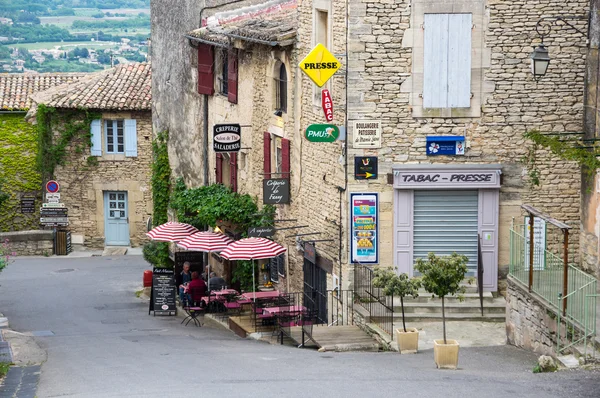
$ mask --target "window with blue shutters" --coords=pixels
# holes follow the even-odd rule
[[[137,157],[137,129],[136,120],[132,119],[120,119],[116,120],[104,120],[104,153],[109,154],[123,154],[128,157]],[[102,156],[102,151],[101,146],[100,121],[96,120],[92,122],[92,156]]]
[[[471,104],[471,58],[472,26],[472,14],[424,14],[424,49],[423,108],[469,108]]]

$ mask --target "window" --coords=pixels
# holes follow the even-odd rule
[[[226,50],[222,50],[221,53],[222,69],[220,79],[220,93],[224,95],[228,95],[228,54]]]
[[[105,120],[105,134],[106,140],[105,145],[106,153],[111,154],[121,154],[125,152],[124,122],[123,120]]]
[[[127,157],[137,157],[137,121],[133,119],[112,120],[108,119],[104,120],[97,119],[92,121],[90,126],[91,144],[91,156],[102,156],[103,152],[107,154],[123,154]]]
[[[316,28],[315,30],[316,34],[315,38],[316,42],[315,44],[320,43],[324,45],[325,47],[329,47],[328,34],[328,12],[324,10],[315,10]]]
[[[286,139],[275,136],[272,138],[270,132],[264,132],[264,148],[263,152],[264,160],[263,168],[264,172],[264,176],[266,179],[275,178],[290,178],[290,141]],[[275,170],[272,169],[272,159],[274,162]]]
[[[282,63],[279,68],[279,76],[274,80],[276,80],[275,84],[276,88],[276,109],[281,111],[287,114],[287,74],[285,64]]]
[[[423,88],[423,108],[469,108],[471,96],[471,44],[472,14],[424,14],[424,65]]]

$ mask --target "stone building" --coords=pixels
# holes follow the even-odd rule
[[[0,210],[0,232],[30,230],[39,228],[39,209],[41,201],[41,176],[36,170],[36,156],[38,148],[37,134],[35,128],[25,120],[25,116],[31,106],[31,98],[34,94],[62,84],[73,83],[87,74],[81,73],[44,73],[42,74],[0,74],[0,191],[9,195]]]
[[[153,51],[156,69],[154,130],[175,129],[179,132],[170,144],[173,171],[191,185],[219,181],[260,198],[262,173],[287,170],[284,153],[289,149],[291,203],[279,207],[278,217],[310,226],[295,233],[279,234],[274,238],[289,246],[290,287],[297,290],[305,282],[301,249],[296,251],[297,234],[319,232],[317,250],[324,262],[316,273],[330,288],[341,282],[343,288],[351,287],[353,263],[379,264],[412,274],[413,260],[432,251],[442,255],[455,251],[468,255],[470,275],[474,275],[478,240],[482,246],[485,291],[504,292],[509,258],[509,227],[525,224],[521,204],[531,204],[572,226],[571,252],[573,261],[578,260],[580,180],[577,164],[560,160],[529,142],[522,134],[531,130],[554,133],[582,130],[585,39],[576,32],[564,29],[543,39],[560,62],[552,62],[547,78],[536,82],[528,68],[532,47],[540,42],[534,26],[541,16],[560,14],[565,5],[560,0],[542,0],[534,4],[523,1],[450,0],[272,1],[241,2],[209,1],[191,7],[184,1],[169,5],[153,4]],[[321,89],[297,69],[297,65],[317,43],[323,43],[343,66]],[[325,122],[321,101],[322,88],[330,91],[334,111],[332,124],[346,128],[346,138],[332,143],[309,142],[303,135],[309,125]],[[242,124],[242,150],[235,157],[216,156],[210,148],[213,125],[224,122]],[[279,13],[296,13],[297,35],[285,45],[268,24]],[[284,64],[288,91],[287,111],[275,116],[277,71]],[[237,99],[221,94],[235,67]],[[569,2],[571,14],[586,14],[588,2],[581,0]],[[230,50],[237,54],[237,64],[230,62]],[[575,21],[576,26],[585,30],[586,21]],[[371,170],[369,177],[359,170]],[[181,106],[168,107],[174,101]]]
[[[152,198],[150,186],[152,156],[151,65],[146,63],[121,65],[80,79],[77,83],[59,86],[36,95],[33,99],[38,106],[42,104],[53,111],[48,113],[54,145],[66,141],[64,156],[55,167],[52,177],[60,184],[60,200],[68,210],[69,226],[72,236],[72,243],[83,245],[87,248],[101,248],[105,246],[139,246],[146,241],[147,221],[152,212]]]
[[[412,273],[413,260],[432,251],[443,255],[455,251],[468,255],[470,275],[474,275],[479,233],[484,263],[484,289],[493,292],[502,290],[509,263],[509,230],[512,223],[524,224],[521,204],[530,204],[573,226],[571,246],[572,259],[577,260],[580,180],[576,164],[563,161],[542,150],[536,150],[522,134],[530,130],[553,133],[582,131],[585,38],[567,28],[543,39],[558,61],[551,64],[546,78],[537,82],[529,70],[529,56],[534,45],[540,42],[534,26],[541,16],[562,15],[564,1],[544,0],[534,3],[523,1],[448,0],[376,1],[350,1],[348,41],[348,95],[349,161],[358,156],[376,156],[379,161],[379,179],[360,183],[350,176],[349,192],[378,192],[380,204],[380,264],[393,265],[401,272]],[[373,122],[381,131],[382,147],[357,148],[357,123]],[[587,13],[587,0],[569,2],[569,13],[578,15]],[[540,174],[539,185],[533,185],[530,171],[523,159],[534,160]],[[585,20],[576,25],[585,31]]]

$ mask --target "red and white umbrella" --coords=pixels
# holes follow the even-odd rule
[[[227,248],[220,253],[220,256],[229,260],[250,260],[274,258],[286,251],[285,248],[277,243],[265,238],[245,238],[230,244]]]
[[[154,228],[146,234],[150,239],[155,241],[170,242],[176,242],[180,241],[194,233],[199,232],[199,230],[191,225],[185,223],[173,222],[168,222]]]
[[[177,246],[184,249],[192,251],[209,252],[209,253],[222,251],[228,247],[233,241],[233,240],[226,236],[226,235],[209,231],[201,231],[193,234],[178,242]]]
[[[219,254],[222,257],[229,260],[252,260],[273,258],[284,253],[286,249],[277,243],[265,238],[253,238],[255,237],[242,239],[231,244]],[[254,292],[255,280],[255,270],[253,264],[252,268],[253,278],[253,290]],[[254,295],[254,301],[256,298]]]

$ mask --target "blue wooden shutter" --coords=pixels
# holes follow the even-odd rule
[[[136,119],[125,119],[125,155],[128,157],[137,157],[137,134]]]
[[[448,21],[449,14],[425,14],[424,23],[424,57],[423,108],[443,108],[447,107],[448,76]]]
[[[92,120],[90,129],[91,137],[91,156],[102,156],[102,150],[101,127],[101,120],[97,119],[96,120]]]
[[[450,14],[449,18],[448,35],[449,39],[448,62],[448,102],[447,107],[452,108],[466,108],[470,107],[471,90],[471,46],[472,14]]]
[[[425,14],[424,33],[424,65],[423,108],[445,108],[470,107],[471,87],[471,44],[472,14]]]

